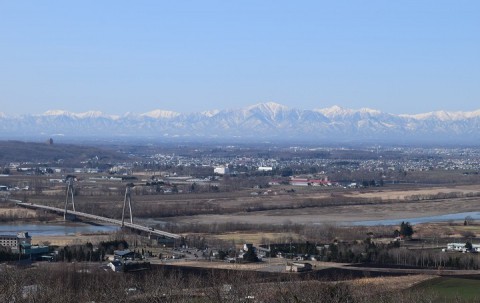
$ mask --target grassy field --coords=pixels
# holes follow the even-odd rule
[[[297,234],[293,233],[275,233],[261,232],[257,233],[241,232],[237,232],[233,233],[225,233],[217,235],[213,235],[212,237],[226,241],[233,241],[239,245],[243,245],[245,243],[250,243],[259,244],[264,242],[267,243],[278,241],[281,239],[290,239],[288,238],[297,239],[301,237]]]
[[[437,298],[436,302],[455,302],[456,299],[466,300],[468,302],[478,302],[480,299],[480,279],[474,279],[454,277],[441,277],[416,285],[415,289],[427,292],[432,292],[436,294]]]

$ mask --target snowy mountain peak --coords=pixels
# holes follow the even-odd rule
[[[442,121],[453,121],[471,118],[480,117],[480,110],[475,111],[471,112],[449,112],[441,110],[442,111],[427,112],[427,113],[408,115],[400,115],[401,117],[412,118],[418,120],[430,120],[432,119]]]
[[[442,110],[443,111],[437,111],[432,113],[432,117],[433,116],[438,119],[442,121],[450,120],[456,116],[460,115],[459,114],[451,113],[447,112]]]
[[[104,114],[102,112],[98,111],[87,111],[87,112],[75,114],[76,117],[81,118],[99,118],[104,116]]]
[[[42,115],[47,116],[73,116],[73,114],[71,112],[63,110],[48,110]]]
[[[335,117],[348,115],[353,113],[355,111],[348,109],[346,109],[337,105],[335,105],[328,108],[318,109],[315,110],[315,111],[320,113],[329,118]]]
[[[211,117],[212,117],[218,114],[219,113],[221,112],[218,110],[211,110],[209,111],[205,111],[201,112],[202,115],[210,118]]]
[[[91,119],[102,118],[102,117],[114,119],[116,117],[114,116],[108,116],[99,111],[89,111],[81,113],[75,113],[63,110],[49,110],[44,113],[43,116],[58,117],[62,117],[60,116],[72,118],[85,119],[89,118]]]
[[[381,114],[381,111],[376,110],[374,109],[366,108],[362,108],[359,110],[346,109],[337,105],[327,108],[319,109],[315,110],[315,111],[320,113],[329,118],[343,117],[347,117],[356,113],[365,114],[373,116]]]
[[[260,103],[252,106],[248,108],[250,110],[255,109],[259,109],[263,111],[268,111],[274,113],[285,110],[288,110],[288,107],[274,102],[269,102],[265,103]]]
[[[359,110],[360,112],[361,113],[373,115],[377,115],[381,114],[381,111],[373,109],[367,108],[362,108]]]
[[[170,111],[157,109],[143,114],[140,116],[144,116],[157,119],[169,119],[174,118],[180,115],[181,114],[176,112]]]
[[[453,139],[476,144],[480,139],[480,110],[468,112],[460,112],[438,111],[414,115],[402,115],[383,113],[377,110],[366,108],[355,110],[334,106],[328,108],[309,110],[290,108],[272,101],[234,110],[216,110],[185,114],[162,110],[155,110],[143,114],[129,113],[119,116],[106,115],[96,111],[74,113],[63,110],[51,110],[42,115],[26,115],[14,117],[0,113],[0,135],[6,138],[17,138],[28,134],[32,137],[43,137],[47,134],[57,134],[59,129],[67,136],[74,137],[110,138],[114,136],[142,136],[153,138],[160,136],[194,138],[254,139],[303,140],[382,140],[398,142],[434,140],[449,142]]]
[[[270,117],[271,118],[273,118],[282,112],[290,109],[286,106],[273,102],[266,102],[268,103],[263,103],[257,104],[247,108],[247,111],[258,111]]]

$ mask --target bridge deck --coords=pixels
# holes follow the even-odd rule
[[[125,222],[124,226],[129,228],[147,232],[154,235],[167,237],[170,238],[177,239],[182,236],[175,234],[159,230],[153,230],[149,227],[143,226],[138,224],[134,224]],[[122,226],[121,220],[113,219],[81,212],[69,210],[68,209],[67,213],[76,216],[100,221],[118,225]],[[27,208],[38,209],[42,209],[59,213],[64,214],[64,209],[42,205],[36,204],[26,203],[19,201],[15,201],[17,205]]]

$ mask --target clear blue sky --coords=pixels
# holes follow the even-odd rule
[[[310,109],[338,105],[350,108],[369,107],[392,113],[418,113],[442,109],[451,110],[472,110],[480,108],[480,1],[413,0],[409,1],[281,1],[277,0],[235,1],[52,1],[0,0],[0,111],[8,114],[41,113],[50,109],[63,109],[76,112],[99,110],[109,114],[140,113],[156,109],[190,112],[212,109],[238,108],[271,100],[291,107]]]

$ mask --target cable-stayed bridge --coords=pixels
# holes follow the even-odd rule
[[[141,225],[132,223],[124,222],[120,220],[99,216],[77,211],[72,210],[68,210],[68,214],[78,217],[94,220],[126,227],[137,230],[149,233],[151,235],[159,236],[176,239],[180,238],[182,236],[175,234],[166,232]],[[15,201],[18,206],[33,209],[40,209],[53,212],[60,214],[65,214],[65,209],[37,204],[27,203],[16,200]]]

